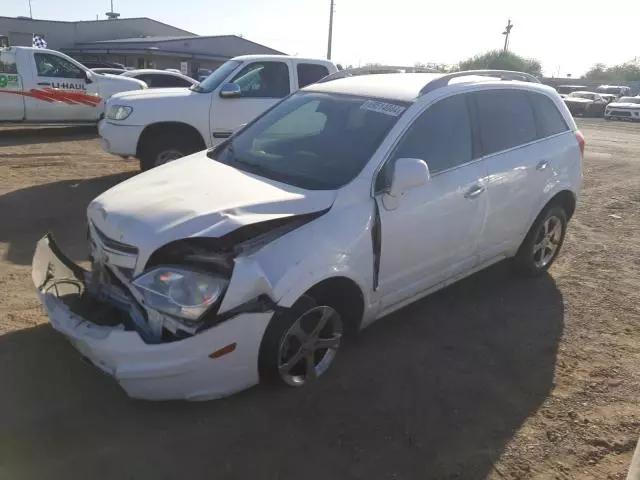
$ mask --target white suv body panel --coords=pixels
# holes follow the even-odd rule
[[[239,254],[219,314],[227,312],[263,294],[283,308],[291,307],[309,289],[324,280],[339,277],[351,280],[361,290],[363,302],[362,327],[397,309],[501,259],[514,255],[537,215],[556,194],[567,190],[577,199],[581,183],[581,156],[575,135],[576,125],[560,98],[550,87],[516,82],[478,81],[460,82],[433,91],[417,99],[396,122],[363,169],[350,183],[334,191],[306,191],[218,165],[201,152],[138,176],[103,194],[89,206],[89,219],[112,238],[136,245],[140,253],[135,268],[136,275],[142,273],[152,252],[169,242],[196,237],[217,237],[239,227],[275,218],[318,212],[323,213],[307,223]],[[550,97],[570,129],[566,132],[480,158],[434,175],[426,184],[392,201],[375,192],[374,185],[379,171],[413,121],[435,103],[447,97],[493,89],[534,91]],[[176,351],[189,345],[189,368],[182,364],[167,346],[167,368],[155,367],[150,382],[140,365],[149,365],[155,347],[146,345],[134,353],[100,350],[92,339],[58,325],[70,325],[58,312],[52,326],[74,339],[74,344],[95,361],[119,362],[118,357],[132,360],[127,369],[141,372],[137,378],[128,377],[125,383],[119,369],[106,369],[117,378],[129,394],[140,398],[175,398],[202,399],[223,396],[258,382],[257,365],[260,340],[270,315],[241,314],[224,324],[224,339],[237,338],[243,354],[225,356],[225,372],[233,371],[233,380],[226,374],[202,369],[211,368],[205,359],[213,349],[197,335],[174,343]],[[373,238],[381,226],[381,243],[378,266]],[[484,188],[481,194],[468,198],[467,193],[477,186]],[[250,321],[257,321],[244,338],[243,330]],[[213,339],[219,326],[204,331]],[[137,336],[135,332],[120,332],[116,335]],[[229,333],[229,325],[236,325],[235,336]],[[187,380],[179,387],[182,376]]]

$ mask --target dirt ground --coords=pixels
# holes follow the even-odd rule
[[[0,131],[0,479],[167,479],[171,478],[270,479],[624,479],[640,430],[640,125],[584,119],[579,124],[587,140],[583,193],[563,251],[551,274],[535,280],[515,280],[506,265],[498,265],[398,312],[366,330],[356,343],[342,351],[334,368],[318,383],[304,390],[276,390],[258,387],[227,399],[199,404],[130,401],[112,380],[82,362],[71,346],[48,326],[30,283],[29,266],[35,242],[49,229],[75,261],[86,258],[84,208],[95,195],[135,173],[136,164],[102,153],[93,130]]]

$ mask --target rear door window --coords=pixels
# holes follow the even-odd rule
[[[548,97],[542,94],[530,92],[529,97],[533,106],[534,111],[537,124],[538,138],[544,138],[564,132],[569,130],[569,128],[554,102]]]
[[[302,88],[310,84],[314,83],[323,78],[329,74],[328,68],[322,65],[301,63],[297,65],[297,72],[299,88]]]
[[[532,106],[526,92],[514,90],[492,90],[488,91],[476,92],[473,95],[477,106],[481,141],[484,155],[487,155],[519,146],[533,141],[538,138],[535,119]]]

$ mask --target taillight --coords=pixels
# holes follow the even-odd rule
[[[575,134],[578,141],[582,159],[584,159],[585,140],[583,135],[580,131],[576,130]]]

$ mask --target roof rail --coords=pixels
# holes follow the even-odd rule
[[[367,66],[342,70],[326,76],[317,81],[316,83],[324,83],[343,78],[354,76],[378,74],[399,73],[439,73],[432,69],[421,67],[391,66],[387,65],[369,65]]]
[[[450,73],[437,78],[426,84],[421,90],[419,96],[420,96],[442,87],[447,86],[452,79],[467,76],[483,76],[496,77],[502,80],[515,80],[536,83],[541,83],[539,79],[532,75],[527,73],[514,71],[485,69],[483,70],[473,70]]]

